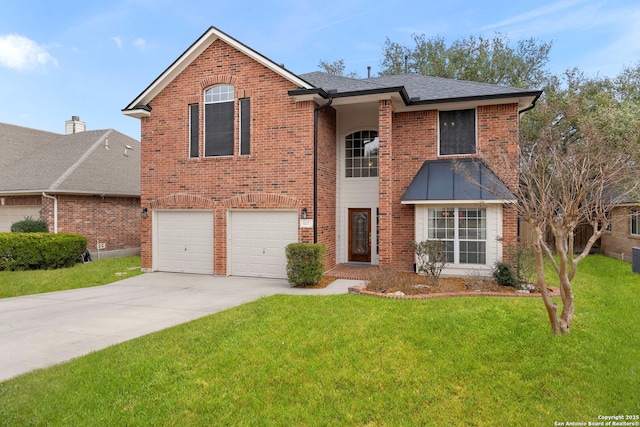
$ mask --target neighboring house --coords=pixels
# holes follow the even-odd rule
[[[152,270],[267,277],[286,277],[284,247],[291,242],[319,242],[326,246],[325,268],[329,269],[338,263],[366,263],[411,271],[415,263],[409,241],[430,238],[446,240],[449,259],[445,274],[473,274],[491,269],[494,262],[502,258],[502,245],[517,240],[517,217],[508,188],[515,189],[518,175],[502,163],[516,164],[519,114],[532,107],[542,92],[494,85],[412,75],[354,79],[319,72],[297,75],[212,26],[123,110],[123,114],[141,119],[142,151],[141,205],[149,214],[142,222],[142,268]],[[468,183],[455,164],[472,166],[476,178],[501,191],[500,197]]]
[[[28,216],[46,220],[50,233],[75,233],[84,235],[88,240],[88,247],[95,255],[98,243],[106,255],[121,255],[139,253],[141,212],[140,203],[140,142],[112,129],[87,131],[84,123],[75,115],[71,120],[66,122],[66,134],[60,134],[0,123],[0,147],[3,153],[0,157],[0,232],[9,231],[12,224]]]
[[[613,208],[610,215],[611,223],[600,238],[600,244],[599,251],[605,255],[627,261],[632,263],[632,248],[640,245],[640,205],[631,202],[627,204],[622,203]]]

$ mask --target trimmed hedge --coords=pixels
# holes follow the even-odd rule
[[[86,250],[87,240],[84,236],[75,234],[24,233],[6,233],[0,233],[0,270],[22,270],[53,269],[73,266],[78,260],[80,255]]]
[[[13,223],[11,227],[11,232],[18,233],[23,232],[27,232],[31,233],[36,232],[49,232],[47,224],[44,220],[40,219],[35,219],[27,215],[23,220]]]
[[[323,244],[300,243],[293,243],[286,246],[287,268],[287,275],[289,283],[295,286],[314,286],[318,284],[322,278],[324,270],[324,262],[325,248]]]

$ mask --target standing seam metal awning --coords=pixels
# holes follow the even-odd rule
[[[516,198],[503,182],[494,174],[481,159],[464,159],[426,160],[401,198],[401,204],[416,204],[431,203],[439,201],[446,202],[469,202],[474,201],[492,203],[514,202]]]

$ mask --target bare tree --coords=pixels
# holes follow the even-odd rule
[[[544,118],[537,130],[535,139],[531,140],[525,129],[521,134],[519,174],[520,180],[517,196],[519,215],[534,229],[533,246],[535,252],[537,287],[542,294],[554,334],[566,334],[571,330],[574,314],[574,298],[571,283],[576,273],[579,262],[585,258],[610,222],[609,212],[619,203],[627,201],[634,196],[639,184],[638,161],[638,119],[630,120],[625,107],[616,103],[614,97],[589,101],[583,97],[566,96],[563,103],[543,102],[538,108],[538,118]],[[561,311],[552,299],[544,278],[544,260],[546,254],[559,279],[562,304]],[[591,224],[593,232],[582,251],[576,254],[574,246],[574,232],[579,224]],[[551,231],[554,240],[549,244],[544,240],[547,229]],[[625,122],[625,132],[615,129]]]

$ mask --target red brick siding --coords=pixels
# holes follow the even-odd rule
[[[329,107],[319,110],[318,149],[318,242],[324,244],[326,248],[325,262],[325,268],[329,269],[335,267],[336,257],[336,196],[337,190],[336,186],[337,162],[336,139],[336,113],[333,108]]]
[[[611,224],[610,231],[605,231],[601,238],[601,245],[600,249],[605,255],[632,262],[632,248],[635,246],[640,246],[640,236],[631,236],[631,209],[638,209],[640,206],[624,206],[614,208],[611,213]]]
[[[41,205],[41,196],[12,196],[8,197],[3,195],[4,202],[3,206],[37,206]]]
[[[394,233],[394,221],[393,217],[395,205],[399,200],[400,196],[394,193],[394,183],[395,179],[394,174],[398,172],[394,166],[394,148],[397,146],[393,143],[392,128],[392,108],[391,101],[385,100],[379,101],[378,110],[378,127],[379,149],[378,155],[379,159],[379,232],[379,264],[385,266],[391,266],[395,265],[394,261],[394,243],[396,240]]]
[[[72,233],[84,235],[87,239],[89,249],[95,252],[97,240],[106,244],[106,251],[140,247],[140,235],[141,211],[139,199],[131,197],[111,197],[87,196],[57,195],[58,203],[58,233]],[[50,232],[54,232],[54,200],[42,198],[42,216],[48,223]]]
[[[315,104],[311,102],[296,103],[288,94],[288,90],[295,89],[295,85],[228,45],[219,40],[212,44],[150,102],[152,109],[150,117],[142,120],[142,204],[151,208],[157,207],[157,201],[176,194],[185,194],[210,201],[209,208],[214,210],[214,268],[216,274],[226,274],[226,228],[228,201],[240,196],[252,195],[253,200],[240,202],[233,208],[269,208],[286,209],[307,207],[309,217],[313,217],[313,111]],[[189,127],[188,103],[200,102],[200,146],[201,154],[204,124],[203,90],[208,86],[221,82],[234,85],[236,102],[235,154],[231,156],[189,159]],[[251,155],[240,156],[238,144],[237,98],[250,96],[251,108]],[[151,268],[152,231],[150,214],[142,223],[142,268]],[[320,133],[324,149],[332,127],[331,118],[327,117]],[[319,224],[322,228],[323,238],[334,219],[319,211]],[[202,203],[192,203],[185,199],[169,208],[202,208]],[[299,229],[299,241],[310,241],[314,238],[312,229]],[[270,195],[286,195],[286,203],[277,198],[271,200]],[[332,178],[322,178],[326,184],[335,177],[335,165]],[[323,118],[332,113],[323,112]]]
[[[380,158],[380,264],[406,270],[411,269],[414,261],[413,253],[407,243],[415,238],[414,207],[411,205],[402,205],[400,199],[406,189],[410,184],[425,160],[434,160],[438,158],[438,112],[434,110],[402,113],[391,113],[390,107],[381,101],[379,110]],[[516,103],[507,105],[483,106],[477,108],[477,129],[478,153],[467,157],[479,157],[485,160],[495,173],[513,189],[517,184],[517,170],[512,166],[517,164],[518,112]],[[503,238],[505,244],[515,242],[517,237],[517,211],[506,206],[503,210]]]
[[[141,218],[140,199],[133,197],[108,197],[88,196],[56,195],[58,202],[58,232],[80,234],[87,237],[89,250],[95,251],[97,240],[106,244],[105,250],[113,250],[135,248],[140,247],[140,226]],[[6,205],[18,206],[41,205],[41,217],[47,224],[50,232],[54,233],[54,200],[41,196],[21,196],[17,197],[4,197]]]

